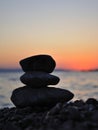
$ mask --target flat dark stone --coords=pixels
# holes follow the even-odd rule
[[[12,94],[11,99],[14,104],[16,107],[20,107],[21,109],[21,107],[34,106],[53,106],[57,104],[59,102],[67,102],[73,98],[74,94],[67,90],[62,89],[58,88],[49,87],[36,89],[33,89],[29,87],[23,86],[25,87],[21,87],[14,90]]]
[[[32,87],[33,88],[41,87],[49,85],[56,85],[59,81],[60,79],[56,76],[52,75],[48,73],[35,71],[31,71],[33,72],[27,72],[23,75],[20,77],[21,82],[27,85]]]
[[[34,55],[36,56],[32,56],[24,59],[20,61],[20,64],[24,72],[31,71],[41,71],[49,73],[51,73],[54,69],[56,65],[56,63],[53,58],[49,55]]]

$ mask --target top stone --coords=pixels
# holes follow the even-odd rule
[[[54,69],[56,65],[56,63],[53,58],[49,55],[34,55],[36,56],[32,56],[21,60],[20,63],[21,66],[24,72],[31,71],[41,71],[49,73],[51,73]]]

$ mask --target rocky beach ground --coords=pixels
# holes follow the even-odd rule
[[[77,100],[73,102],[58,103],[53,107],[52,108],[46,107],[34,107],[16,108],[17,107],[10,108],[6,108],[0,109],[0,130],[98,130],[98,102],[96,99],[90,98],[85,101],[81,100]]]

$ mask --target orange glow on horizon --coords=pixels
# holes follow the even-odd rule
[[[18,54],[14,53],[13,52],[11,56],[10,54],[12,53],[6,54],[8,55],[3,55],[3,57],[1,57],[1,61],[2,61],[0,65],[0,68],[21,68],[20,64],[19,66],[19,61],[24,58],[29,57],[34,55],[43,54],[47,54],[51,55],[56,62],[56,68],[65,69],[80,70],[85,70],[94,69],[98,68],[98,62],[96,57],[97,53],[95,55],[93,52],[92,56],[90,53],[83,54],[78,52],[76,53],[72,52],[72,51],[68,53],[69,52],[64,51],[66,52],[64,52],[60,50],[61,51],[57,53],[55,52],[50,50],[49,53],[47,50],[47,53],[42,53],[43,51],[42,52],[38,51],[40,53],[32,53],[32,49],[31,51],[27,51],[25,52],[24,50],[24,53],[21,53],[21,51],[19,52],[18,50]],[[11,58],[8,58],[9,57]]]
[[[64,58],[63,56],[60,60],[60,56],[57,60],[57,64],[56,68],[68,69],[77,70],[85,70],[94,69],[98,68],[98,60],[97,62],[96,57],[92,56],[93,57],[87,56],[80,56],[80,58],[78,54],[77,57],[75,54],[73,57],[69,57],[69,59],[67,58],[66,60],[62,58]]]
[[[92,65],[92,66],[89,64],[81,64],[83,65],[79,64],[71,64],[70,67],[65,67],[65,65],[63,64],[59,64],[59,66],[58,64],[56,68],[65,69],[78,70],[84,70],[97,69],[98,67],[95,66],[97,65]]]
[[[64,69],[79,70],[85,70],[94,69],[98,68],[97,64],[98,64],[98,63],[93,62],[95,61],[76,61],[72,62],[71,60],[70,62],[64,61],[66,62],[56,60],[56,69]],[[0,68],[11,68],[9,69],[13,68],[11,69],[17,68],[21,68],[20,64],[19,66],[19,61],[15,62],[16,63],[11,62],[10,64],[8,63],[7,62],[1,65]]]

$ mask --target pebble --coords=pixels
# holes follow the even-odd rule
[[[27,72],[20,77],[21,82],[27,85],[28,86],[32,86],[30,87],[35,88],[46,87],[48,85],[54,85],[58,84],[59,80],[60,80],[59,77],[49,74],[45,72],[31,71],[33,72]]]
[[[20,107],[36,106],[50,106],[48,107],[56,105],[56,103],[61,102],[67,102],[73,98],[74,94],[71,92],[67,90],[58,88],[51,87],[47,87],[36,89],[33,88],[33,90],[31,87],[23,86],[25,87],[21,87],[14,90],[11,97],[11,100],[14,104],[16,106],[22,108]]]
[[[53,71],[56,65],[56,63],[54,59],[49,55],[43,55],[45,54],[41,55],[35,55],[21,60],[20,63],[21,66],[24,72],[31,71],[40,71],[50,73]]]

